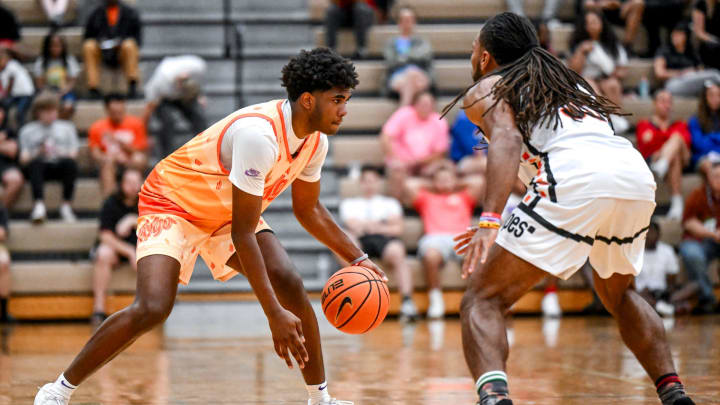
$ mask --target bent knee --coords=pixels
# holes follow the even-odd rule
[[[105,244],[101,243],[97,250],[97,261],[105,263],[115,263],[117,260],[117,254],[113,248]]]
[[[132,305],[133,318],[135,325],[140,327],[140,329],[149,329],[165,321],[172,311],[174,300],[170,299],[141,299]]]
[[[399,240],[391,240],[387,245],[384,250],[383,255],[383,260],[395,260],[405,258],[406,252],[403,242]]]
[[[277,292],[285,291],[290,292],[297,293],[301,292],[304,293],[304,285],[301,278],[297,272],[289,265],[269,266],[267,268],[267,272],[273,286]]]
[[[21,185],[23,182],[23,177],[20,171],[16,169],[11,169],[6,172],[3,176],[3,181],[8,185]]]

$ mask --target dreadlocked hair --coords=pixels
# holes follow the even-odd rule
[[[536,32],[528,19],[508,12],[496,15],[486,23],[479,36],[480,43],[493,57],[500,67],[490,75],[499,75],[500,79],[494,84],[489,94],[482,98],[493,96],[496,102],[483,114],[488,114],[501,100],[511,106],[516,115],[515,122],[523,137],[527,141],[533,128],[537,125],[552,125],[555,130],[560,123],[560,110],[575,119],[580,119],[587,114],[598,115],[608,118],[610,114],[619,114],[621,109],[604,97],[596,94],[592,87],[579,75],[565,66],[561,61],[539,46]],[[485,77],[481,77],[457,96],[454,100],[443,109],[443,116],[447,114],[465,95]],[[467,109],[482,99],[462,108]]]

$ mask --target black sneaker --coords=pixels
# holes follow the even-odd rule
[[[103,323],[108,316],[108,315],[102,312],[96,312],[91,315],[90,320],[89,320],[92,325],[98,326]]]
[[[673,405],[695,405],[694,401],[689,397],[688,396],[684,396],[675,400],[673,403]]]

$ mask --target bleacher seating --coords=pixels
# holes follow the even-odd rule
[[[245,62],[226,57],[223,40],[226,34],[220,2],[198,2],[194,0],[159,0],[150,2],[137,2],[144,24],[145,43],[141,51],[141,70],[146,81],[161,57],[181,53],[195,53],[207,58],[212,68],[205,88],[210,98],[209,120],[222,117],[234,108],[236,63],[243,63],[243,94],[247,103],[283,96],[283,91],[277,82],[280,67],[299,49],[324,44],[322,21],[329,0],[231,0],[231,20],[245,24]],[[78,182],[73,206],[83,219],[72,225],[51,221],[41,226],[31,226],[27,218],[32,205],[28,185],[23,191],[11,220],[9,248],[23,258],[12,264],[13,294],[25,300],[27,317],[76,317],[89,315],[88,299],[66,307],[45,310],[38,305],[54,294],[88,297],[91,290],[92,265],[83,254],[93,245],[97,236],[96,216],[102,200],[86,144],[84,139],[79,160],[82,176]],[[335,212],[340,198],[356,195],[358,187],[355,180],[337,178],[351,165],[362,163],[382,164],[383,158],[377,134],[396,106],[394,101],[379,97],[384,80],[382,52],[385,42],[398,32],[394,24],[372,27],[369,37],[369,59],[355,63],[361,79],[357,94],[350,103],[340,134],[332,138],[327,170],[323,175],[323,200]],[[506,9],[506,0],[405,0],[417,11],[419,23],[417,32],[430,40],[436,53],[435,71],[439,107],[448,102],[453,94],[470,84],[470,61],[471,44],[487,18]],[[326,249],[308,237],[291,215],[290,198],[284,194],[271,208],[268,218],[287,248],[310,289],[317,291],[334,267],[325,261],[329,255]],[[22,23],[22,45],[38,52],[48,29],[38,3],[32,0],[5,0],[3,4],[13,9]],[[574,14],[573,0],[563,0],[558,12],[562,23],[552,30],[552,47],[559,52],[567,52]],[[464,282],[456,264],[450,262],[442,273],[442,284],[448,291],[448,309],[456,312]],[[102,101],[80,100],[74,120],[84,137],[90,124],[104,114]],[[134,290],[134,273],[128,265],[113,273],[111,290],[122,295],[123,304]],[[643,76],[653,80],[651,60],[632,59],[624,86],[632,90]],[[624,106],[632,123],[649,115],[653,105],[650,100],[626,97]],[[413,253],[422,234],[422,224],[417,216],[406,217],[403,239]],[[563,290],[560,299],[566,309],[580,309],[590,297],[586,291]],[[64,30],[70,51],[81,60],[82,28],[77,22]],[[215,292],[217,284],[203,272],[196,272],[190,288],[181,291]],[[682,231],[679,223],[660,218],[664,240],[675,243],[680,239]],[[697,100],[675,99],[675,110],[677,118],[688,118],[697,108]],[[52,217],[60,204],[60,190],[58,184],[48,184],[45,200]],[[123,89],[125,84],[121,74],[103,71],[102,90]],[[354,41],[350,31],[342,31],[339,40],[339,50],[345,54],[352,54]],[[527,295],[515,308],[537,311],[540,295]],[[425,288],[425,279],[417,259],[410,260],[417,289]],[[543,0],[525,0],[525,7],[530,17],[538,17]],[[687,193],[699,183],[699,176],[690,175],[685,178],[683,193]],[[670,198],[663,183],[659,181],[658,204],[666,204]],[[130,101],[128,113],[139,115],[143,108],[143,101]],[[233,280],[230,291],[249,291],[249,285],[241,280]],[[566,288],[583,288],[582,281],[575,277],[560,285]],[[396,312],[400,299],[394,294],[391,310]],[[82,77],[77,93],[85,95]],[[452,122],[457,112],[455,108],[447,119]],[[425,307],[424,297],[420,295],[419,307]],[[294,24],[277,24],[285,18]],[[35,304],[26,303],[39,296]]]

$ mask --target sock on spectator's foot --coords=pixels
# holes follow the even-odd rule
[[[512,401],[508,400],[509,392],[506,373],[500,370],[496,370],[485,373],[478,379],[475,386],[480,399],[478,405],[512,405]]]
[[[694,405],[694,403],[685,393],[683,384],[676,373],[669,373],[658,378],[655,382],[657,393],[663,405]]]
[[[656,175],[659,179],[664,179],[665,175],[666,175],[669,168],[669,161],[662,157],[657,160],[651,163],[650,166],[651,169]]]

